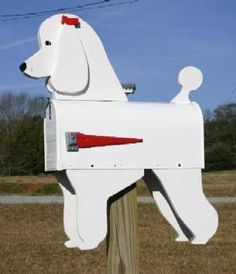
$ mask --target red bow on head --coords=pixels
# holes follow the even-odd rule
[[[61,19],[61,22],[64,26],[64,24],[68,25],[72,25],[76,27],[80,27],[80,23],[79,18],[71,18],[63,15]]]

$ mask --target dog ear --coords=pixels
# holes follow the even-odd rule
[[[81,31],[73,26],[62,25],[59,34],[58,42],[56,46],[57,50],[56,55],[56,60],[55,64],[50,80],[50,85],[52,89],[59,93],[75,95],[85,93],[89,83],[89,68],[86,54],[78,32]]]

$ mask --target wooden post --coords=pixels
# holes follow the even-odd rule
[[[109,229],[107,239],[108,270],[108,274],[138,274],[138,248],[137,225],[137,209],[136,188],[136,184],[134,184],[122,191],[118,194],[109,199],[108,206],[109,225]]]

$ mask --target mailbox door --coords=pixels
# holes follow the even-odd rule
[[[56,116],[55,109],[51,103],[50,103],[47,108],[46,112],[46,116],[44,120],[44,141],[45,169],[46,171],[50,171],[59,170],[59,165],[60,161],[59,157],[60,153],[60,144],[58,143],[59,137],[58,135],[60,131],[57,117]]]

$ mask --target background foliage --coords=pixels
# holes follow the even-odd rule
[[[43,132],[43,119],[47,102],[47,98],[37,97],[33,97],[27,94],[23,93],[17,95],[9,94],[3,94],[0,99],[0,175],[35,175],[44,172]],[[205,149],[206,171],[217,170],[236,169],[236,103],[231,103],[217,107],[214,111],[205,111]]]
[[[236,169],[236,103],[231,103],[219,106],[212,112],[208,112],[205,116],[205,152],[206,166],[206,170],[219,170]]]
[[[31,97],[27,94],[14,95],[9,93],[10,94],[5,94],[0,97],[0,171],[0,175],[28,175],[37,174],[43,172],[44,168],[43,134],[43,116],[47,102],[46,98]]]

